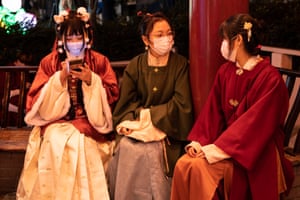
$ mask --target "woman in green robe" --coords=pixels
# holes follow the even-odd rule
[[[189,67],[187,59],[180,55],[172,51],[174,42],[174,34],[169,21],[162,13],[156,13],[152,14],[146,13],[143,17],[140,27],[142,39],[146,47],[146,52],[139,55],[132,59],[125,70],[122,78],[120,98],[116,105],[113,114],[113,120],[116,131],[121,136],[114,155],[111,162],[108,177],[110,193],[111,198],[120,200],[125,199],[137,200],[144,199],[151,199],[162,200],[169,199],[170,195],[171,178],[173,173],[173,168],[178,158],[183,152],[184,147],[187,135],[191,129],[193,121],[192,102],[189,78]]]

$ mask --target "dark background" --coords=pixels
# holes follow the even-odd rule
[[[127,60],[144,51],[144,46],[141,40],[138,30],[138,25],[140,18],[136,15],[137,11],[141,10],[145,12],[154,12],[160,10],[164,12],[171,20],[175,33],[175,45],[178,52],[187,57],[189,56],[189,9],[188,0],[141,0],[135,1],[113,0],[103,0],[101,5],[93,1],[81,1],[77,0],[77,5],[87,7],[91,13],[91,18],[94,28],[94,41],[93,48],[107,56],[111,61],[120,60]],[[28,12],[36,14],[38,21],[37,26],[25,33],[21,32],[18,24],[10,28],[10,33],[8,34],[6,29],[0,27],[0,65],[11,65],[17,58],[28,65],[38,65],[41,58],[50,52],[55,38],[54,25],[51,15],[58,13],[58,9],[56,1],[45,1],[37,1],[33,4],[25,0],[24,9]],[[300,0],[288,1],[285,3],[282,1],[251,0],[249,4],[249,11],[251,15],[258,19],[263,21],[266,29],[267,37],[264,45],[300,50]],[[117,12],[114,8],[117,4],[121,11]],[[99,18],[99,14],[102,14],[102,19]]]

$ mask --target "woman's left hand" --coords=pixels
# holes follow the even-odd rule
[[[71,69],[70,74],[76,78],[77,78],[83,81],[88,85],[91,85],[91,78],[92,76],[91,71],[89,67],[85,62],[84,65],[85,66],[81,66],[78,68],[82,71],[78,71],[72,70]]]

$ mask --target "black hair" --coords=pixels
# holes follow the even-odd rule
[[[229,41],[229,49],[232,49],[232,42],[239,33],[241,35],[244,43],[245,49],[248,53],[252,55],[256,55],[258,54],[260,50],[260,46],[263,41],[264,37],[263,30],[263,25],[261,21],[259,21],[248,14],[247,14],[242,13],[231,16],[221,24],[219,28],[219,32],[220,36],[224,39],[228,39]],[[248,28],[248,29],[244,27],[247,22],[251,27]]]
[[[140,34],[144,36],[149,37],[150,32],[152,31],[155,23],[159,21],[166,21],[170,26],[172,30],[172,31],[174,35],[174,32],[171,24],[169,19],[161,12],[156,12],[152,14],[148,13],[145,13],[145,14],[140,11],[138,14],[140,16],[142,16],[142,19],[139,25]]]

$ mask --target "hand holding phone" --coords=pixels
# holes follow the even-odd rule
[[[80,67],[83,67],[83,59],[78,59],[74,60],[70,60],[69,63],[69,70],[72,70],[80,72],[81,71]]]

